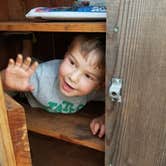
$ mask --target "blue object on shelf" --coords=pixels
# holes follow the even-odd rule
[[[39,7],[31,9],[26,15],[27,18],[32,19],[38,19],[55,20],[102,20],[106,19],[106,7],[102,6],[74,6],[74,5],[71,7]]]

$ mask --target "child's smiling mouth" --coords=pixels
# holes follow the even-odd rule
[[[63,90],[67,92],[71,92],[72,91],[76,89],[70,85],[64,80],[63,81],[62,86]]]

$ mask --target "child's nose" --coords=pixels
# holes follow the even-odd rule
[[[69,75],[70,80],[75,83],[79,83],[78,82],[81,76],[81,72],[78,70],[77,70],[73,72]]]

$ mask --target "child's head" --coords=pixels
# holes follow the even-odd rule
[[[105,45],[106,44],[102,43],[101,38],[97,37],[88,36],[82,35],[76,37],[70,45],[63,61],[60,66],[59,73],[59,78],[60,82],[59,86],[62,93],[67,96],[83,96],[88,94],[95,90],[99,89],[104,84],[105,72]]]

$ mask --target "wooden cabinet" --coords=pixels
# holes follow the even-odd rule
[[[104,154],[104,139],[100,139],[93,135],[90,131],[89,124],[94,115],[93,116],[89,113],[85,112],[86,113],[79,113],[75,115],[53,115],[40,109],[34,109],[28,108],[24,106],[24,109],[27,108],[26,114],[27,126],[28,130],[40,134],[48,136],[65,141],[75,144],[81,145],[90,148],[97,150]],[[10,21],[4,22],[0,22],[0,31],[6,31],[10,32],[21,31],[45,32],[72,32],[101,33],[105,33],[105,22],[66,22],[48,23],[22,22],[8,22]],[[93,109],[102,109],[95,104],[88,108],[88,110]],[[16,160],[22,160],[25,161],[20,156],[16,155],[17,149],[14,156],[17,156]],[[12,118],[10,115],[9,124],[10,125]],[[14,147],[16,142],[12,139]],[[31,164],[28,158],[28,164],[31,165]],[[18,165],[17,161],[16,161],[16,165]],[[4,163],[6,161],[1,161]],[[87,109],[85,108],[84,112]],[[6,124],[7,126],[7,121]],[[48,161],[43,161],[46,162]]]
[[[26,113],[27,125],[28,130],[37,133],[41,134],[66,141],[71,143],[80,145],[97,150],[104,154],[104,139],[100,139],[92,135],[89,128],[89,124],[94,115],[93,116],[89,113],[86,112],[70,116],[62,115],[52,115],[46,112],[42,111],[38,109],[31,111],[31,108],[23,107],[29,109]],[[22,7],[20,3],[15,1],[18,11],[19,16],[17,17],[15,9],[11,9],[11,5],[14,2],[9,2],[8,6],[9,10],[9,18],[0,17],[1,20],[0,25],[0,32],[35,32],[42,36],[43,35],[38,33],[42,33],[46,32],[46,38],[49,38],[48,34],[52,34],[56,33],[61,32],[61,34],[66,33],[101,33],[105,34],[106,30],[106,22],[102,21],[94,22],[96,21],[88,22],[84,21],[84,22],[77,21],[67,22],[60,21],[54,22],[33,22],[28,20],[22,19]],[[89,110],[95,107],[94,105],[101,109],[101,107],[95,104],[89,107],[85,108],[85,110]],[[9,119],[9,125],[11,120]],[[102,110],[104,105],[103,104]],[[94,109],[97,110],[97,108]]]
[[[163,0],[156,1],[156,0],[134,0],[107,0],[107,23],[103,22],[59,22],[43,23],[26,22],[21,15],[18,15],[18,20],[22,22],[16,22],[17,18],[16,14],[13,14],[15,9],[4,3],[1,6],[3,12],[0,15],[0,19],[4,22],[0,22],[0,31],[26,31],[59,32],[79,32],[106,33],[107,42],[106,73],[106,125],[105,148],[105,166],[166,166],[166,116],[165,112],[166,94],[166,58],[165,54],[166,50],[166,32],[165,28],[166,24],[166,17],[165,13],[166,7],[166,2]],[[110,88],[112,78],[118,78],[122,79],[122,89],[121,91],[122,99],[121,103],[113,102],[109,95],[109,86]],[[26,5],[30,8],[35,6],[37,3],[24,0],[24,10],[18,10],[23,12],[26,11]],[[52,5],[47,0],[45,5]],[[10,7],[10,13],[7,12],[8,7]],[[55,4],[59,1],[53,1]],[[21,3],[17,1],[16,4]],[[21,9],[20,5],[18,8]]]

